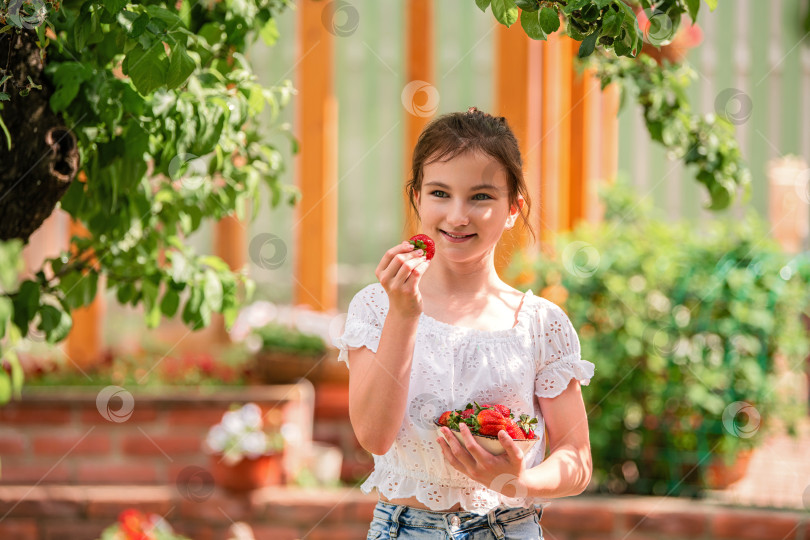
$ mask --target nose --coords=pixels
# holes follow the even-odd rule
[[[451,206],[453,207],[451,209],[448,213],[447,219],[449,226],[461,228],[469,223],[469,217],[470,209],[463,204],[463,202],[459,202]]]

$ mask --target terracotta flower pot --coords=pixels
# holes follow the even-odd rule
[[[737,454],[733,463],[727,465],[719,456],[714,458],[707,467],[705,480],[708,488],[718,490],[725,489],[735,482],[741,480],[746,474],[753,453],[753,449],[742,449]]]
[[[234,492],[245,492],[271,485],[280,485],[283,479],[282,468],[282,453],[267,454],[254,458],[244,458],[237,463],[232,465],[227,464],[222,458],[222,454],[211,454],[210,459],[210,466],[212,475],[216,484],[224,489]]]

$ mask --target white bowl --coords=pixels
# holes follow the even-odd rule
[[[478,444],[494,455],[500,455],[506,452],[498,437],[482,435],[471,433]],[[535,434],[535,439],[513,440],[522,450],[524,455],[540,440]],[[448,428],[455,436],[461,445],[466,448],[461,432]],[[443,426],[434,418],[434,423],[441,435],[441,428],[447,426]]]

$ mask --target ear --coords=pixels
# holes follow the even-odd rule
[[[508,230],[513,228],[525,204],[524,198],[520,195],[518,195],[517,204],[513,204],[510,208],[510,213],[506,221],[506,229]]]

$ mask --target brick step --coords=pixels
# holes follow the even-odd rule
[[[295,538],[345,540],[365,537],[377,497],[375,493],[367,495],[354,488],[306,489],[287,487],[269,487],[244,496],[233,496],[214,487],[180,491],[174,486],[49,486],[15,485],[0,487],[0,538],[7,540],[97,539],[103,529],[115,521],[120,511],[132,507],[164,516],[178,532],[196,540],[224,540],[232,523],[241,521],[249,524],[257,539],[283,540]],[[744,540],[810,540],[810,514],[804,512],[743,508],[702,501],[660,497],[614,496],[581,496],[554,500],[544,511],[541,523],[546,537],[558,540],[640,540],[662,538],[673,540],[739,539]]]

